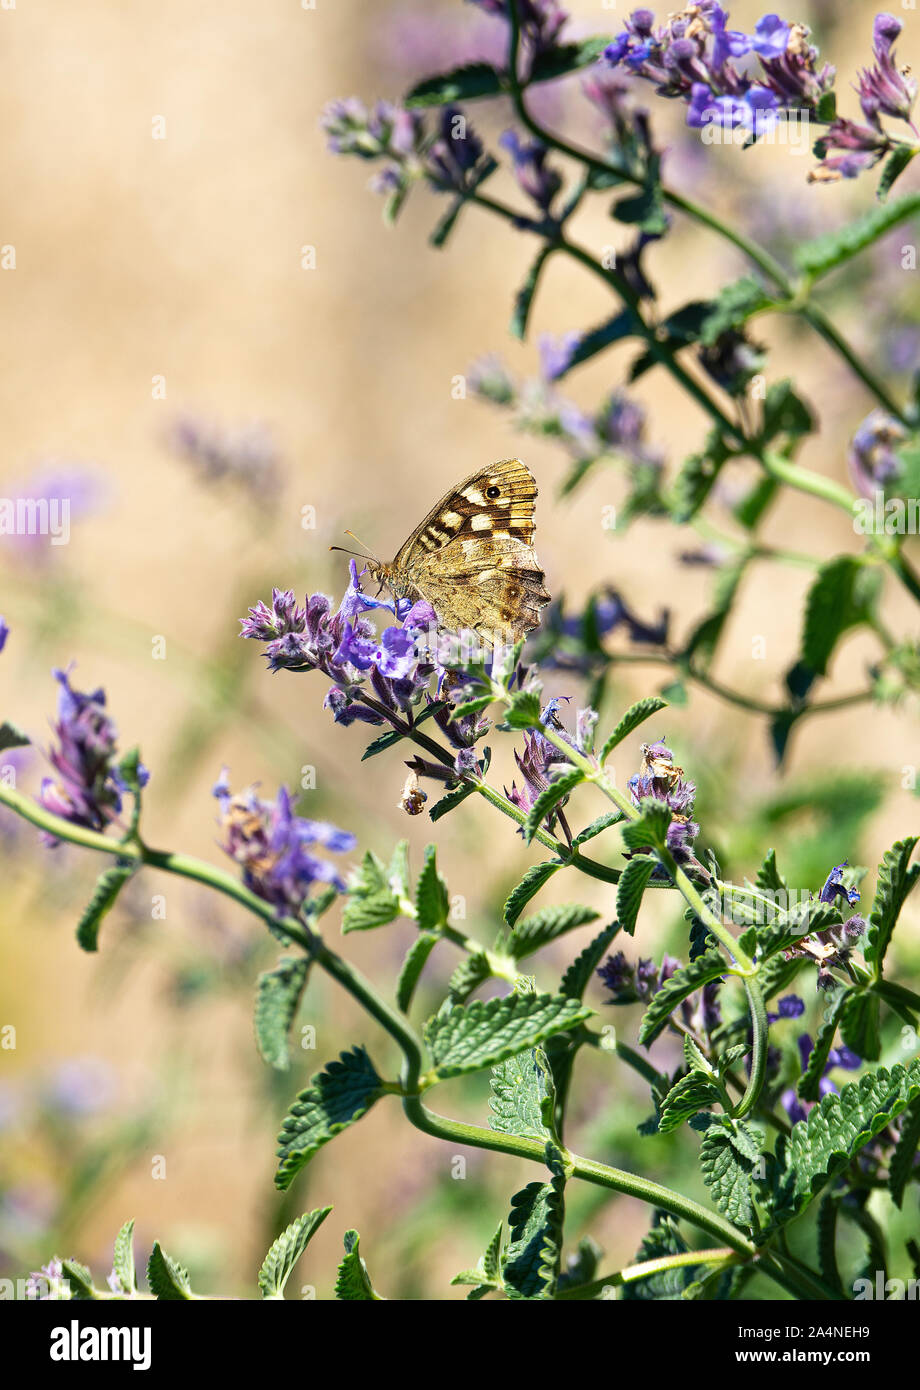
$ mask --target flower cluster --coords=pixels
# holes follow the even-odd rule
[[[567,761],[559,749],[538,730],[525,730],[523,752],[514,751],[515,761],[523,779],[520,789],[513,781],[510,790],[505,789],[505,795],[513,804],[526,813],[531,809],[538,797]],[[557,714],[562,699],[554,698],[549,701],[540,716],[541,724],[560,733],[566,742],[582,753],[590,752],[593,747],[594,730],[598,720],[598,713],[589,707],[578,711],[574,736],[567,730]],[[550,830],[563,804],[564,799],[549,818]]]
[[[270,504],[276,498],[281,482],[280,464],[276,447],[267,429],[258,422],[235,429],[223,428],[188,415],[175,419],[167,434],[167,442],[177,455],[187,462],[205,484],[214,484],[226,481],[241,487],[261,505]]]
[[[235,795],[230,792],[226,768],[212,791],[220,803],[221,848],[242,867],[244,884],[254,893],[277,909],[279,915],[299,915],[315,883],[327,884],[343,893],[346,885],[334,865],[313,852],[316,846],[333,852],[346,852],[356,848],[355,836],[328,823],[306,819],[295,814],[288,790],[282,786],[273,803],[260,798],[254,787]]]
[[[47,755],[58,776],[45,778],[41,786],[40,801],[48,811],[74,823],[100,832],[116,818],[121,810],[123,794],[129,789],[117,763],[117,730],[106,709],[106,695],[101,688],[89,693],[78,692],[70,685],[69,672],[57,670],[53,673],[60,685],[57,724],[53,727],[59,742]],[[150,774],[140,764],[137,769],[138,786],[145,786]]]
[[[334,153],[352,155],[371,161],[383,160],[383,167],[370,184],[374,191],[401,201],[414,183],[424,179],[435,191],[467,195],[496,167],[464,114],[455,107],[446,105],[440,112],[435,126],[429,127],[423,114],[382,101],[369,110],[357,97],[330,102],[323,112],[322,125],[328,136],[328,147]]]
[[[816,986],[820,990],[836,989],[837,979],[832,971],[846,968],[856,943],[866,931],[866,921],[856,913],[842,923],[817,931],[786,950],[786,959],[805,958],[818,966]],[[831,870],[819,895],[817,902],[834,905],[839,898],[849,907],[860,900],[859,890],[845,884],[843,870],[848,866],[845,860]]]
[[[695,783],[685,780],[683,770],[674,763],[673,754],[662,740],[649,745],[643,744],[640,749],[643,761],[640,772],[629,779],[628,787],[634,802],[638,807],[643,799],[650,798],[664,802],[672,813],[672,820],[667,832],[667,845],[678,862],[685,862],[690,859],[692,842],[699,833],[699,825],[692,820],[696,790]]]
[[[639,1002],[647,1004],[680,967],[681,962],[667,955],[663,957],[660,967],[651,959],[641,959],[632,964],[622,951],[608,956],[596,973],[610,993],[609,1004],[624,1005]],[[679,1009],[684,1025],[708,1036],[722,1021],[719,1001],[720,981],[714,981],[683,1000]]]
[[[857,91],[864,121],[860,122],[845,118],[835,118],[815,148],[822,161],[810,176],[811,181],[824,182],[856,177],[879,162],[886,154],[899,148],[904,149],[908,158],[916,146],[899,141],[882,126],[881,119],[883,115],[906,123],[914,135],[919,135],[911,117],[919,87],[907,68],[898,69],[892,48],[902,28],[901,22],[891,14],[881,13],[875,17],[873,32],[874,65],[861,71]]]
[[[775,14],[762,16],[751,35],[728,28],[728,12],[714,0],[699,0],[658,27],[651,9],[636,9],[604,54],[605,61],[654,82],[660,95],[683,99],[688,105],[687,124],[692,127],[742,128],[755,136],[770,128],[782,110],[814,110],[822,95],[832,89],[835,73],[829,65],[818,69],[818,52],[809,42],[809,30],[800,24],[788,23]],[[747,62],[737,63],[751,54],[759,58],[759,71],[752,71]]]

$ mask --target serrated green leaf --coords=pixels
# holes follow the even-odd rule
[[[763,286],[751,276],[745,276],[721,289],[708,306],[708,311],[702,324],[700,338],[704,346],[713,346],[724,333],[741,328],[753,315],[770,307],[774,302],[766,293]]]
[[[418,83],[407,93],[403,104],[410,109],[447,105],[500,94],[502,90],[501,76],[492,66],[484,62],[477,62],[461,66],[447,73],[429,77]]]
[[[330,1206],[309,1211],[290,1224],[274,1241],[264,1259],[258,1275],[258,1283],[263,1299],[283,1299],[285,1286],[294,1266],[303,1254],[316,1231],[332,1210]]]
[[[491,968],[488,958],[484,952],[480,951],[471,954],[462,960],[452,973],[449,983],[450,1000],[455,1003],[463,1003],[478,986],[491,977]]]
[[[666,707],[669,702],[658,696],[645,698],[632,705],[623,715],[612,732],[604,743],[600,759],[602,765],[612,750],[648,718]]]
[[[530,844],[542,823],[579,784],[584,781],[584,773],[579,769],[574,767],[552,778],[548,785],[539,793],[529,811],[523,829],[525,843]]]
[[[418,928],[423,931],[436,931],[446,926],[449,906],[447,886],[437,871],[436,860],[436,846],[428,845],[425,850],[424,864],[419,877],[416,890],[416,907]]]
[[[264,1061],[278,1070],[287,1070],[290,1065],[289,1033],[297,1011],[310,968],[310,961],[308,957],[295,958],[283,957],[273,970],[259,974],[255,1014],[255,1030],[258,1049]]]
[[[883,203],[887,201],[888,196],[893,186],[918,153],[918,146],[902,144],[896,147],[885,162],[883,168],[877,191],[878,200]]]
[[[121,890],[134,874],[138,866],[136,861],[128,862],[118,861],[99,875],[92,898],[81,916],[76,929],[77,942],[83,951],[92,952],[98,950],[98,935],[102,920],[113,907]]]
[[[646,1045],[655,1040],[666,1025],[674,1008],[692,993],[722,976],[728,967],[725,957],[715,948],[709,948],[686,966],[680,967],[653,996],[640,1025],[639,1041]]]
[[[920,862],[910,865],[911,857],[920,837],[914,836],[896,842],[885,854],[879,867],[875,897],[869,919],[865,953],[866,961],[872,965],[876,979],[881,978],[884,960],[896,922],[905,901],[920,877]]]
[[[385,867],[373,853],[368,850],[360,868],[349,885],[348,894],[343,911],[342,928],[343,933],[368,930],[387,924],[397,918],[400,912],[400,903],[389,882]]]
[[[629,850],[665,849],[668,828],[671,822],[671,812],[666,804],[653,798],[643,798],[640,805],[640,815],[638,819],[624,823],[621,833],[624,845]]]
[[[468,1296],[472,1298],[477,1292],[479,1297],[493,1289],[503,1289],[500,1271],[500,1265],[503,1231],[503,1222],[498,1227],[483,1255],[479,1258],[475,1269],[463,1271],[450,1280],[452,1285],[474,1285],[474,1292]]]
[[[576,849],[620,822],[624,819],[624,813],[618,809],[610,812],[603,813],[582,830],[575,835],[572,842],[572,848]]]
[[[600,915],[595,909],[577,904],[563,904],[545,908],[517,923],[510,934],[507,944],[507,951],[517,959],[528,956],[546,944],[568,932],[597,919]]]
[[[91,1272],[88,1267],[73,1259],[65,1259],[61,1261],[63,1277],[68,1283],[71,1299],[77,1301],[93,1301],[98,1299],[100,1292],[95,1288]]]
[[[341,1301],[385,1301],[373,1286],[366,1264],[360,1254],[359,1247],[360,1237],[356,1231],[348,1230],[344,1236],[345,1255],[339,1266],[335,1286],[335,1298]]]
[[[920,193],[915,193],[875,209],[840,229],[806,243],[799,248],[795,257],[798,268],[814,278],[822,276],[871,245],[900,222],[920,212]]]
[[[535,1139],[544,1143],[554,1139],[552,1127],[546,1123],[547,1118],[551,1119],[555,1102],[555,1092],[551,1070],[545,1054],[541,1048],[535,1048],[507,1059],[492,1069],[490,1083],[491,1089],[489,1127],[497,1132]]]
[[[817,1031],[813,1048],[806,1067],[799,1081],[797,1088],[798,1095],[804,1100],[817,1101],[819,1097],[819,1085],[824,1076],[841,1014],[848,997],[848,991],[840,991],[836,997]]]
[[[736,1224],[749,1228],[753,1222],[753,1206],[751,1186],[751,1177],[758,1161],[763,1141],[762,1137],[739,1122],[733,1121],[733,1128],[744,1135],[744,1142],[738,1144],[736,1135],[726,1129],[714,1124],[708,1128],[702,1139],[700,1160],[703,1178],[719,1210]]]
[[[763,409],[763,423],[760,437],[763,442],[768,443],[781,434],[795,439],[813,431],[816,421],[809,407],[797,394],[790,379],[785,378],[768,386]]]
[[[527,995],[513,993],[506,996],[485,1001],[477,1000],[431,1019],[425,1029],[426,1042],[435,1064],[434,1071],[438,1079],[461,1075],[491,1066],[533,1046],[554,1034],[568,1030],[591,1015],[594,1011],[584,1007],[578,1001],[564,996],[547,994]]]
[[[807,595],[802,640],[802,659],[817,675],[826,676],[828,662],[840,637],[849,629],[866,621],[871,614],[879,589],[880,575],[877,571],[868,569],[853,556],[840,556],[822,566]]]
[[[787,1140],[782,1135],[777,1142],[778,1161],[775,1174],[776,1201],[775,1218],[780,1224],[799,1214],[822,1189],[846,1167],[856,1153],[907,1108],[920,1092],[920,1058],[906,1066],[896,1065],[890,1069],[880,1068],[845,1086],[840,1093],[825,1095],[804,1120],[796,1124]]]
[[[547,1161],[553,1175],[548,1183],[532,1182],[513,1197],[508,1220],[509,1240],[502,1257],[502,1274],[506,1293],[510,1299],[550,1299],[554,1295],[561,1262],[564,1216],[564,1171],[552,1145],[548,1145]]]
[[[622,928],[630,935],[634,933],[641,901],[649,880],[658,862],[653,856],[637,856],[630,859],[623,868],[617,888],[617,917]]]
[[[520,690],[513,692],[510,703],[505,714],[504,725],[510,729],[527,729],[539,727],[541,710],[539,694],[533,690]]]
[[[614,922],[600,932],[567,968],[560,983],[560,993],[567,997],[581,999],[587,986],[611,943],[619,931],[619,922]]]
[[[299,1094],[283,1123],[277,1153],[281,1161],[275,1177],[276,1187],[286,1189],[295,1176],[319,1148],[363,1116],[381,1095],[381,1081],[364,1047],[356,1047],[345,1052],[312,1079],[310,1086]]]
[[[457,787],[450,790],[431,807],[429,814],[431,820],[436,821],[455,809],[476,790],[474,785],[467,782],[462,782]]]
[[[719,1088],[701,1072],[693,1070],[679,1079],[663,1099],[660,1108],[658,1127],[660,1133],[668,1133],[680,1127],[682,1123],[708,1107],[721,1102],[723,1098]]]
[[[133,1246],[134,1219],[130,1219],[121,1228],[116,1238],[114,1246],[113,1271],[123,1291],[130,1296],[136,1289],[136,1275]]]
[[[920,1139],[920,1100],[915,1100],[905,1112],[900,1135],[889,1163],[889,1186],[892,1199],[896,1207],[901,1209],[905,1192],[909,1181],[916,1171],[915,1160]]]
[[[841,1031],[845,1044],[865,1061],[878,1061],[881,1051],[880,1028],[880,1003],[878,995],[871,991],[855,990],[848,992],[841,1018]]]
[[[147,1277],[149,1288],[159,1301],[186,1301],[197,1297],[192,1293],[188,1271],[171,1258],[155,1240],[147,1265]]]
[[[396,995],[397,1005],[403,1013],[408,1011],[417,984],[426,963],[434,947],[442,937],[436,932],[422,932],[411,945],[404,960],[398,981]]]
[[[780,874],[776,862],[776,851],[771,848],[768,852],[757,874],[755,881],[756,887],[768,893],[788,893],[788,886],[784,877]]]
[[[503,919],[508,926],[513,926],[526,905],[539,891],[542,887],[562,866],[559,860],[550,860],[529,867],[522,879],[508,895],[503,908]]]
[[[511,336],[522,342],[526,337],[527,327],[534,297],[541,273],[554,248],[545,245],[541,250],[532,264],[525,280],[516,294],[510,327]]]

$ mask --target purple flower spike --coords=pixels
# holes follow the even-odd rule
[[[43,779],[39,800],[46,809],[78,825],[101,831],[116,818],[121,809],[124,785],[117,771],[117,730],[106,709],[106,697],[102,688],[90,693],[79,692],[70,685],[69,672],[56,670],[54,674],[60,686],[57,724],[53,727],[60,743],[49,750],[48,757],[58,776]],[[146,781],[148,774],[142,767],[138,774],[142,786]],[[49,845],[57,844],[53,837],[47,837]]]
[[[843,870],[847,865],[848,860],[834,867],[828,876],[819,895],[819,901],[826,903],[833,903],[838,896],[843,897],[850,906],[861,898],[859,890],[854,887],[848,888],[843,881]]]

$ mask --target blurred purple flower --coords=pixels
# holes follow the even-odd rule
[[[353,835],[329,823],[305,819],[294,814],[289,792],[282,786],[273,803],[260,799],[254,787],[235,795],[231,794],[225,768],[213,791],[221,806],[222,850],[242,867],[243,882],[255,894],[276,908],[279,914],[299,915],[315,883],[331,884],[340,892],[345,891],[345,884],[333,864],[313,853],[314,846],[338,853],[350,851],[358,843]]]
[[[270,432],[264,424],[254,422],[235,428],[224,427],[204,421],[191,415],[185,415],[173,422],[167,434],[167,442],[177,455],[190,465],[202,482],[210,484],[226,481],[239,485],[261,505],[272,505],[276,500],[282,482],[279,456]]]
[[[550,215],[551,204],[562,185],[562,178],[559,173],[546,167],[547,147],[537,140],[522,142],[514,130],[508,129],[501,135],[499,143],[511,156],[515,178],[522,191],[533,200],[544,214]]]
[[[50,1109],[69,1118],[83,1118],[102,1112],[112,1104],[117,1094],[117,1080],[114,1068],[104,1058],[90,1057],[68,1059],[56,1067],[44,1087],[44,1102]]]
[[[853,483],[862,496],[870,500],[902,472],[903,466],[897,455],[896,449],[908,436],[907,427],[883,410],[877,408],[869,414],[856,431],[848,452],[848,466]]]
[[[830,1050],[819,1085],[819,1098],[831,1093],[837,1093],[837,1087],[829,1077],[829,1073],[838,1068],[850,1071],[858,1070],[862,1064],[862,1059],[846,1047]],[[803,1102],[798,1096],[794,1088],[788,1088],[781,1095],[781,1103],[786,1111],[791,1123],[795,1124],[805,1119],[815,1102]],[[801,1034],[797,1041],[802,1073],[806,1070],[814,1045],[809,1034]]]
[[[893,44],[903,27],[901,22],[891,14],[881,13],[875,17],[873,32],[873,48],[876,64],[871,68],[861,70],[857,89],[863,113],[870,122],[877,121],[878,112],[909,123],[918,92],[917,80],[911,76],[909,68],[898,69],[894,61]]]
[[[4,648],[9,635],[10,630],[8,625],[4,618],[0,615],[0,652],[2,652]]]

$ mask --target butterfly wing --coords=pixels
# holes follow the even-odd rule
[[[540,611],[551,599],[543,584],[545,577],[533,548],[536,483],[528,468],[518,459],[506,459],[478,471],[441,499],[401,548],[391,568],[396,580],[431,603],[443,625],[452,631],[468,627],[481,633],[508,633],[515,641],[539,625]]]

